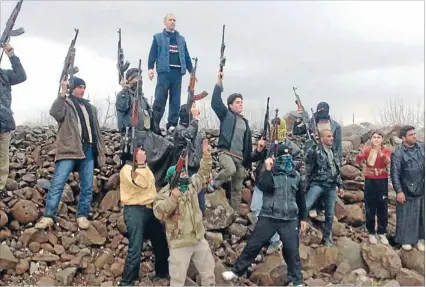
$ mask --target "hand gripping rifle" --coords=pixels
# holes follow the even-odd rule
[[[188,88],[187,108],[188,109],[190,120],[191,118],[191,110],[192,104],[196,101],[198,101],[204,98],[208,95],[208,92],[204,90],[200,94],[196,95],[195,94],[195,84],[197,80],[196,77],[196,73],[198,58],[192,58],[195,62],[194,67],[191,73],[190,80]]]
[[[299,108],[297,109],[302,111],[302,118],[303,122],[306,127],[309,139],[311,136],[309,130],[309,122],[310,124],[308,112],[305,109],[301,101],[299,96],[296,92],[297,88],[293,87],[294,95],[295,93],[296,100],[295,102],[298,107]]]
[[[223,67],[225,66],[226,62],[226,58],[224,54],[226,46],[226,45],[224,41],[225,29],[225,25],[223,25],[222,40],[220,52],[220,72],[223,72]],[[222,90],[223,92],[223,88],[222,86]]]
[[[121,46],[121,27],[118,31],[119,36],[117,54],[117,66],[119,77],[119,84],[122,84],[122,79],[123,81],[125,71],[127,70],[130,64],[129,60],[124,62],[124,55],[123,50]]]
[[[69,88],[73,87],[72,86],[72,82],[74,75],[75,74],[79,72],[78,66],[74,66],[75,55],[76,51],[75,46],[79,31],[79,29],[74,29],[75,31],[75,36],[71,43],[64,61],[64,67],[63,67],[59,83],[60,83],[58,91],[58,95],[60,94],[62,82],[67,80],[69,75]],[[68,92],[71,94],[72,90]]]
[[[133,183],[136,184],[134,181],[137,175],[135,171],[138,164],[137,163],[136,156],[138,152],[141,147],[136,145],[136,137],[135,135],[139,120],[138,119],[138,112],[140,92],[141,87],[142,83],[141,74],[142,71],[141,66],[141,59],[139,59],[138,72],[138,76],[137,87],[135,95],[133,99],[132,100],[132,108],[131,131],[131,137],[130,150],[132,151],[133,155],[133,160],[132,175],[131,173]],[[126,136],[127,138],[127,133],[128,129],[126,129]]]
[[[13,30],[15,23],[16,20],[20,12],[22,6],[23,0],[20,0],[16,5],[9,18],[6,24],[6,26],[1,36],[0,41],[0,47],[4,48],[3,47],[4,45],[9,42],[10,38],[10,37],[14,37],[22,35],[25,31],[23,27]],[[2,50],[2,52],[0,56],[0,63],[1,61],[3,56],[4,50]]]

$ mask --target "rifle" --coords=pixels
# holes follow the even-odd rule
[[[14,25],[22,6],[23,0],[20,0],[16,5],[9,18],[6,24],[6,26],[1,36],[0,41],[0,47],[4,48],[3,47],[4,45],[9,42],[10,38],[10,37],[14,37],[22,35],[25,31],[23,27],[13,30]],[[1,61],[3,56],[4,50],[2,50],[0,57],[0,63]]]
[[[296,89],[298,88],[293,87],[294,95],[295,93],[296,100],[295,102],[298,107],[298,109],[302,110],[302,118],[303,122],[305,125],[307,129],[308,137],[311,138],[311,136],[309,130],[309,125],[310,119],[309,121],[309,116],[302,103],[299,96],[296,92]]]
[[[180,176],[182,172],[185,162],[186,162],[189,140],[187,140],[187,147],[184,149],[182,151],[179,157],[178,161],[176,165],[176,171],[170,183],[170,189],[172,190],[177,187],[177,183]]]
[[[195,94],[195,84],[197,80],[196,77],[196,72],[198,59],[196,56],[195,58],[191,58],[195,61],[194,67],[191,73],[188,89],[187,107],[188,109],[190,119],[191,117],[191,108],[194,101],[198,101],[204,98],[208,95],[208,92],[204,90],[200,94],[196,95]]]
[[[124,73],[128,68],[130,64],[130,62],[126,60],[124,63],[124,55],[123,50],[121,46],[121,27],[118,31],[119,36],[117,54],[117,66],[119,77],[119,84],[121,84],[124,77]]]
[[[72,82],[74,75],[75,74],[79,72],[79,68],[76,66],[74,66],[75,55],[76,51],[75,46],[79,31],[79,29],[74,29],[76,34],[75,35],[74,39],[72,40],[66,56],[64,62],[64,66],[61,74],[59,83],[60,83],[58,91],[58,95],[60,94],[62,82],[67,80],[68,76],[70,76],[69,81],[69,88],[72,87]],[[70,93],[73,91],[69,91]]]
[[[225,66],[226,60],[226,56],[225,58],[224,53],[226,46],[226,45],[224,41],[225,31],[225,25],[223,25],[222,38],[220,53],[220,72],[223,72],[223,67]],[[223,92],[223,88],[222,86],[222,90]]]
[[[139,120],[138,119],[138,113],[140,90],[141,84],[142,86],[141,75],[142,70],[141,67],[141,59],[139,59],[138,72],[138,78],[136,91],[135,96],[132,100],[132,113],[131,126],[132,124],[131,131],[131,138],[130,149],[133,153],[133,163],[132,172],[131,174],[133,183],[135,184],[134,181],[137,175],[135,171],[136,169],[137,163],[136,156],[138,152],[141,147],[140,146],[136,146],[136,138],[135,134],[138,124]],[[126,129],[126,134],[127,132],[127,127]]]
[[[261,138],[265,140],[266,138],[267,140],[267,136],[270,136],[270,131],[269,114],[269,105],[270,97],[268,97],[267,100],[267,104],[265,116],[264,121],[264,126],[262,136]]]

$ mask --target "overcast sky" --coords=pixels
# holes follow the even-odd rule
[[[76,65],[81,69],[78,76],[86,80],[89,97],[102,99],[119,91],[116,63],[118,28],[122,28],[122,44],[126,58],[135,66],[138,59],[142,58],[145,95],[149,98],[154,95],[156,76],[152,82],[147,78],[147,61],[153,34],[163,31],[163,16],[170,11],[177,16],[177,29],[186,39],[190,55],[199,58],[197,93],[205,88],[211,95],[215,82],[218,68],[222,25],[226,24],[226,52],[227,59],[224,81],[225,90],[223,98],[234,92],[243,93],[247,114],[260,114],[266,103],[266,97],[271,97],[271,109],[277,107],[284,113],[295,108],[292,86],[297,86],[303,103],[308,110],[321,101],[327,101],[331,107],[331,113],[346,124],[351,123],[354,112],[356,122],[373,121],[377,106],[383,105],[383,98],[403,98],[412,103],[424,98],[424,1],[331,1],[233,2],[99,1],[33,1],[25,0],[15,26],[24,26],[26,34],[12,39],[11,43],[26,69],[28,80],[23,84],[13,87],[13,108],[18,124],[49,109],[57,94],[60,73],[69,44],[74,35],[74,28],[80,29],[77,45]],[[16,2],[2,0],[1,5],[1,27],[2,31]],[[183,80],[182,101],[186,101],[186,92],[189,79],[188,73]],[[1,67],[7,69],[10,65],[7,57],[2,60]]]

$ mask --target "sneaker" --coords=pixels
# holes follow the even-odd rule
[[[424,253],[425,249],[424,240],[419,240],[416,246],[419,251],[423,251]]]
[[[84,230],[89,228],[90,224],[90,223],[87,219],[86,217],[81,217],[77,218],[77,223],[79,228]]]
[[[280,241],[272,243],[268,246],[267,252],[266,250],[266,254],[268,254],[269,255],[274,253],[278,251],[282,248],[282,242]]]
[[[236,274],[231,271],[226,271],[222,273],[222,278],[226,281],[231,281],[233,279],[239,277]]]
[[[376,244],[378,243],[377,238],[374,234],[369,234],[369,242],[372,244]]]
[[[40,221],[37,224],[36,222],[35,228],[38,229],[42,229],[42,230],[46,229],[51,226],[54,225],[54,222],[52,218],[48,217],[42,217]]]
[[[316,218],[318,215],[316,210],[310,210],[309,213],[309,217],[312,218]]]
[[[388,245],[389,243],[389,242],[385,234],[379,234],[378,236],[381,243],[385,245]]]
[[[412,248],[413,247],[409,244],[404,244],[402,245],[402,249],[404,249],[406,251],[410,251]]]

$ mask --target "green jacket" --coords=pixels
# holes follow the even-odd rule
[[[191,181],[186,192],[180,194],[178,199],[174,199],[171,195],[170,185],[166,185],[157,195],[153,205],[154,214],[160,221],[165,222],[167,239],[170,248],[177,248],[194,245],[204,238],[205,231],[203,223],[203,218],[198,201],[198,194],[207,183],[212,169],[212,160],[211,156],[203,155],[200,165],[199,171],[191,177]]]

